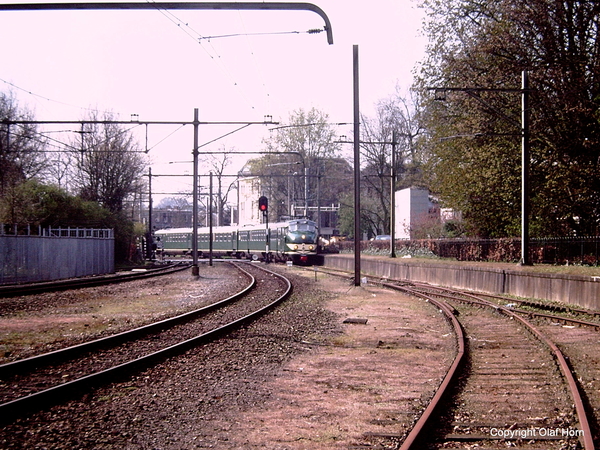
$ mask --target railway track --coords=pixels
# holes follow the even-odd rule
[[[176,263],[165,266],[146,270],[118,272],[114,274],[109,274],[100,276],[43,282],[0,286],[0,298],[37,294],[38,293],[98,286],[121,282],[143,279],[172,273],[187,269],[191,265],[188,263]]]
[[[444,310],[449,310],[460,326],[454,325],[458,343],[457,356],[445,379],[430,403],[400,447],[404,450],[422,448],[459,448],[477,446],[484,448],[506,448],[549,449],[594,448],[593,432],[597,430],[600,402],[597,398],[600,386],[600,360],[595,349],[600,341],[597,321],[530,311],[518,311],[488,300],[489,296],[424,285],[385,282],[380,284],[435,302]],[[495,297],[494,301],[504,303],[511,300]],[[565,333],[565,326],[578,332]],[[523,302],[524,306],[531,306],[530,302]]]
[[[2,389],[0,393],[0,420],[5,423],[36,410],[47,407],[85,393],[97,386],[119,380],[133,373],[167,358],[214,339],[258,317],[286,298],[291,292],[291,283],[282,276],[251,264],[241,264],[237,267],[246,273],[248,278],[248,286],[235,295],[209,306],[172,318],[102,339],[0,366],[0,377]]]
[[[446,289],[402,287],[402,290],[421,296],[438,296],[456,304],[460,322],[467,336],[466,346],[469,358],[453,392],[454,396],[446,412],[439,417],[424,417],[436,425],[436,435],[413,432],[407,438],[401,449],[414,448],[416,442],[429,441],[431,448],[446,448],[460,442],[483,445],[487,448],[505,448],[508,441],[512,447],[537,449],[554,448],[578,448],[593,449],[594,445],[588,415],[576,378],[563,353],[550,338],[531,322],[509,309],[493,303],[479,296]]]

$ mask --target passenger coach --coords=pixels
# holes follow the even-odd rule
[[[319,240],[318,229],[315,222],[307,219],[298,219],[285,222],[269,224],[269,240],[267,248],[267,230],[265,224],[245,226],[214,227],[212,240],[213,256],[226,256],[238,258],[280,260],[291,260],[297,263],[315,263],[319,248]],[[184,255],[192,255],[192,228],[187,228],[158,230],[155,234],[155,239],[157,246],[157,252],[165,256]],[[210,228],[198,228],[198,257],[208,256],[210,249]]]

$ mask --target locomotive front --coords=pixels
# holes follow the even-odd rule
[[[310,220],[304,219],[294,220],[289,221],[287,233],[285,237],[285,254],[296,262],[308,263],[318,252],[318,229],[316,223]]]

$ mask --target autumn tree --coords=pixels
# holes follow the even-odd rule
[[[520,89],[521,72],[526,70],[530,73],[531,97],[531,178],[532,234],[578,235],[596,233],[600,216],[600,126],[598,113],[600,104],[600,43],[598,39],[600,5],[596,2],[578,2],[551,0],[509,0],[476,2],[471,0],[424,0],[423,4],[428,14],[426,29],[431,41],[418,81],[425,105],[429,144],[428,176],[431,184],[446,206],[460,209],[474,233],[483,236],[511,236],[519,233],[520,199],[520,101],[518,92],[503,92],[507,88]],[[429,87],[486,88],[491,90],[429,91]]]

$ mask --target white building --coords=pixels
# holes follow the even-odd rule
[[[412,187],[395,192],[395,239],[409,239],[414,238],[413,233],[417,226],[430,219],[432,213],[435,209],[433,204],[429,201],[429,191],[426,189]]]
[[[239,200],[238,219],[238,223],[242,225],[249,224],[261,224],[261,213],[258,209],[258,199],[261,194],[260,178],[256,177],[239,178],[238,191]]]

